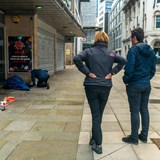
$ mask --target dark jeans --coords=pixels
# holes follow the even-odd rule
[[[49,76],[44,79],[38,79],[37,86],[38,87],[47,87],[47,82],[50,76]]]
[[[102,134],[101,125],[103,113],[104,109],[108,99],[111,88],[109,85],[109,87],[95,86],[85,86],[86,97],[87,97],[89,105],[91,110],[92,118],[92,139],[94,139],[97,145],[101,145],[102,143]]]
[[[148,106],[149,96],[151,91],[151,87],[149,86],[137,86],[135,87],[131,86],[127,86],[126,88],[126,92],[127,92],[130,109],[131,117],[131,137],[135,140],[137,141],[138,139],[138,132],[140,125],[140,116],[141,114],[141,120],[142,128],[141,133],[140,133],[143,138],[147,139],[148,135],[149,127],[149,115]],[[140,115],[139,114],[140,112]]]

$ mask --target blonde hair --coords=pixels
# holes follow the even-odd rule
[[[99,41],[101,41],[107,44],[108,44],[109,40],[109,38],[107,34],[105,32],[101,31],[97,31],[94,39],[94,43],[95,43]]]

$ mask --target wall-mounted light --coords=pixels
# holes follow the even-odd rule
[[[12,16],[11,19],[13,23],[18,24],[20,21],[20,16]]]
[[[36,10],[41,10],[43,7],[39,5],[37,5],[36,8]]]

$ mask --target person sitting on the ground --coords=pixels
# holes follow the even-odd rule
[[[34,87],[36,84],[36,80],[35,82],[36,78],[38,79],[37,86],[38,87],[47,87],[47,89],[51,88],[49,86],[48,80],[50,76],[51,75],[49,75],[47,70],[37,69],[33,69],[31,72],[31,77],[33,84]]]

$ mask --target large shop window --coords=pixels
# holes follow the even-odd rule
[[[32,37],[28,36],[8,36],[8,52],[9,68],[9,72],[30,72],[32,69]]]

